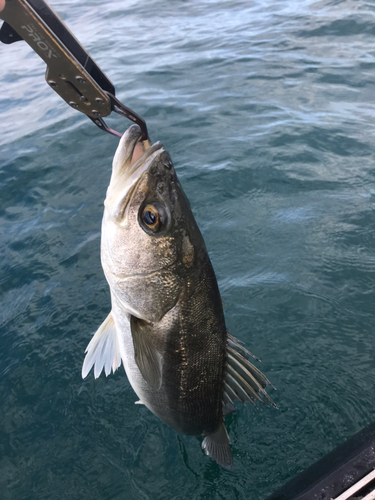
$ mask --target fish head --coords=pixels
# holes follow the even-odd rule
[[[113,161],[112,175],[107,192],[102,228],[102,243],[101,252],[103,268],[112,293],[127,312],[141,319],[153,322],[160,320],[176,303],[189,273],[194,272],[196,262],[201,250],[205,251],[204,242],[191,211],[189,202],[181,187],[169,154],[160,142],[150,145],[141,142],[141,131],[138,125],[132,125],[121,139]]]

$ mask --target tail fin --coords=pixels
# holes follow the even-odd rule
[[[226,468],[232,468],[233,459],[231,450],[230,446],[230,442],[225,426],[222,421],[218,429],[215,433],[207,435],[204,439],[202,443],[202,447],[207,455],[211,457],[220,465]]]

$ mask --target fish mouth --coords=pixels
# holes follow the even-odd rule
[[[106,208],[110,211],[115,219],[123,212],[129,194],[144,172],[147,171],[154,159],[164,151],[163,145],[157,141],[152,147],[150,141],[141,141],[142,132],[139,126],[134,123],[125,133],[121,138],[113,160],[112,174],[109,186],[108,187],[106,199],[104,203]]]

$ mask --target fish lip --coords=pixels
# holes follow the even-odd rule
[[[134,124],[128,128],[123,135],[120,140],[114,156],[113,163],[113,174],[118,174],[117,170],[123,169],[126,164],[130,165],[134,150],[138,142],[140,142],[142,136],[142,132],[139,126]]]
[[[164,149],[162,143],[158,141],[145,151],[139,159],[130,165],[128,167],[124,173],[125,173],[128,180],[128,183],[134,180],[133,184],[138,181],[141,175],[148,170],[152,162]],[[134,145],[133,152],[136,145],[135,143]]]
[[[111,214],[112,217],[116,220],[122,219],[132,193],[135,187],[141,179],[143,173],[147,171],[151,165],[154,159],[164,151],[163,144],[158,142],[147,148],[141,156],[133,163],[131,163],[134,151],[137,144],[141,141],[142,133],[139,125],[132,125],[126,132],[120,141],[113,160],[112,176],[107,191],[107,195],[104,204],[106,208]]]
[[[134,123],[125,133],[120,140],[113,159],[111,181],[110,179],[109,189],[113,184],[117,184],[124,181],[123,176],[130,177],[153,152],[163,146],[160,142],[158,142],[151,146],[149,140],[145,141],[142,141],[142,132],[139,126]],[[135,149],[138,143],[142,143],[142,145],[145,149],[144,153],[135,161],[132,161]]]

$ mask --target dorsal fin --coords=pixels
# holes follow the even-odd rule
[[[277,407],[265,390],[267,385],[273,387],[265,375],[252,364],[245,356],[250,355],[257,359],[248,351],[242,346],[240,342],[232,336],[228,334],[227,347],[226,346],[227,356],[227,362],[225,378],[225,383],[223,397],[223,404],[233,404],[233,401],[237,400],[243,403],[250,402],[253,404],[257,400],[265,404],[269,402],[272,406]]]

